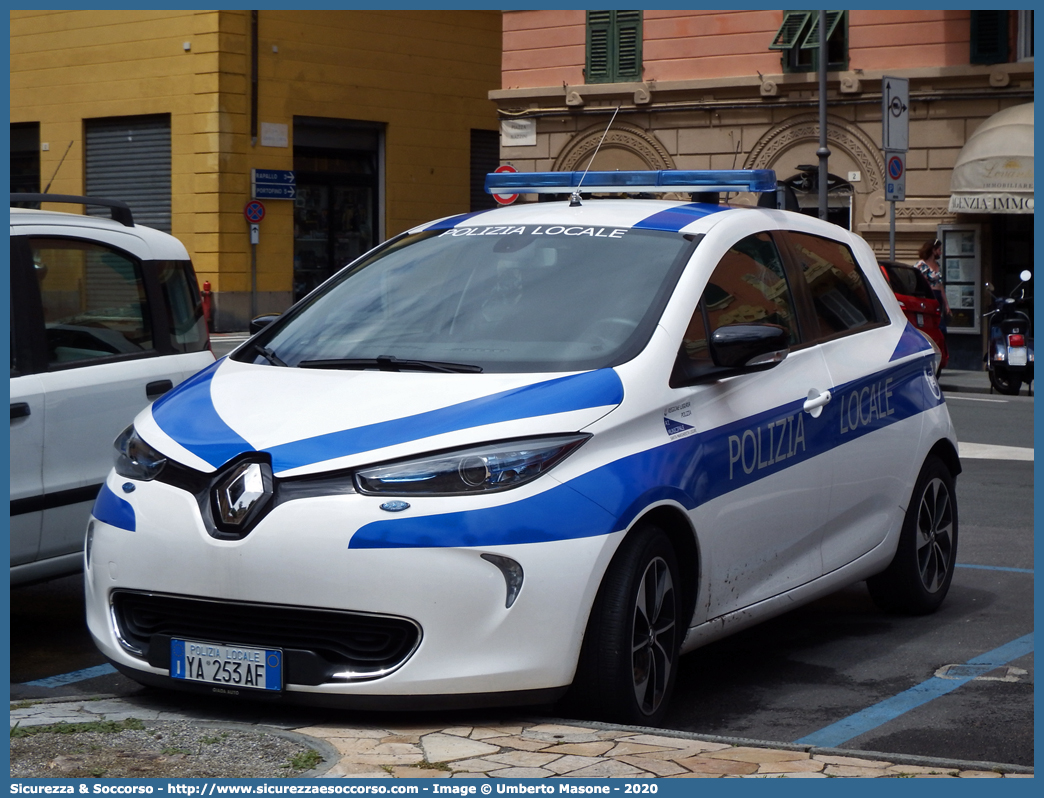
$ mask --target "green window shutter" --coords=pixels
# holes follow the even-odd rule
[[[611,80],[610,67],[610,38],[612,22],[612,11],[587,11],[587,61],[585,74],[587,83],[607,82]]]
[[[787,50],[797,45],[799,36],[806,23],[813,14],[809,11],[785,11],[783,22],[768,49]]]
[[[970,64],[985,64],[1004,63],[1009,60],[1008,23],[1009,12],[1005,10],[995,11],[973,11],[970,14]]]
[[[819,33],[818,26],[819,16],[818,12],[811,12],[811,26],[801,45],[801,49],[818,49],[819,43]],[[844,15],[844,11],[826,11],[827,41],[835,34],[835,32]]]
[[[642,71],[642,11],[587,11],[587,47],[585,77],[587,83],[605,83],[640,79]]]
[[[617,11],[616,15],[617,29],[617,63],[616,80],[637,80],[641,79],[642,63],[642,11]]]

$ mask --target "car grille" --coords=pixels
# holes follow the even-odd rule
[[[112,597],[113,621],[124,648],[155,666],[170,668],[170,638],[279,649],[285,651],[287,683],[307,684],[380,678],[402,665],[420,645],[421,629],[414,621],[399,617],[264,604],[229,602],[118,590]]]

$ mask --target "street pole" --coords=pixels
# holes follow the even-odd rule
[[[827,63],[828,59],[827,46],[827,35],[826,10],[818,10],[818,58],[819,123],[820,129],[819,147],[816,152],[819,158],[818,179],[818,214],[820,219],[827,220],[828,159],[830,154],[827,144]]]
[[[896,219],[895,200],[889,201],[890,211],[890,222],[889,237],[890,251],[889,260],[895,261],[896,231]]]

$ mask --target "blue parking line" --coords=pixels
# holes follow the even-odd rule
[[[955,690],[973,679],[1023,656],[1033,653],[1033,634],[1031,633],[967,661],[959,678],[943,679],[935,676],[903,692],[795,741],[799,744],[827,747],[837,747],[846,742],[889,722],[914,709]]]
[[[1005,572],[1034,574],[1033,569],[1026,569],[1010,567],[993,566],[966,564],[957,563],[954,567],[961,568],[1002,571]]]
[[[53,688],[117,672],[111,664],[106,664],[68,673],[23,683],[27,686]]]

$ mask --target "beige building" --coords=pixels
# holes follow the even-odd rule
[[[769,168],[796,189],[800,205],[814,214],[819,199],[814,169],[818,163],[818,15],[811,11],[561,11],[504,12],[502,88],[491,93],[501,119],[501,159],[521,170],[583,170],[605,134],[592,169],[696,169]],[[887,170],[882,145],[882,99],[889,76],[909,81],[909,139],[905,162],[905,201],[895,202],[896,259],[915,263],[919,246],[938,237],[944,241],[946,292],[954,313],[948,336],[953,368],[980,367],[986,279],[1006,288],[1022,268],[1032,268],[1032,190],[1033,12],[903,11],[828,11],[828,77],[829,219],[863,235],[882,258],[890,255],[890,203],[886,199]],[[754,202],[754,197],[740,195],[729,201]],[[606,134],[608,122],[618,107],[617,118]]]
[[[487,92],[500,84],[501,13],[493,11],[224,11],[161,10],[155,11],[10,11],[12,190],[105,196],[129,202],[138,221],[173,233],[187,245],[199,277],[214,290],[214,328],[242,330],[251,314],[284,308],[355,256],[391,236],[434,217],[465,212],[491,203],[476,187],[497,161],[497,118]],[[265,208],[254,245],[244,208],[256,195]]]

